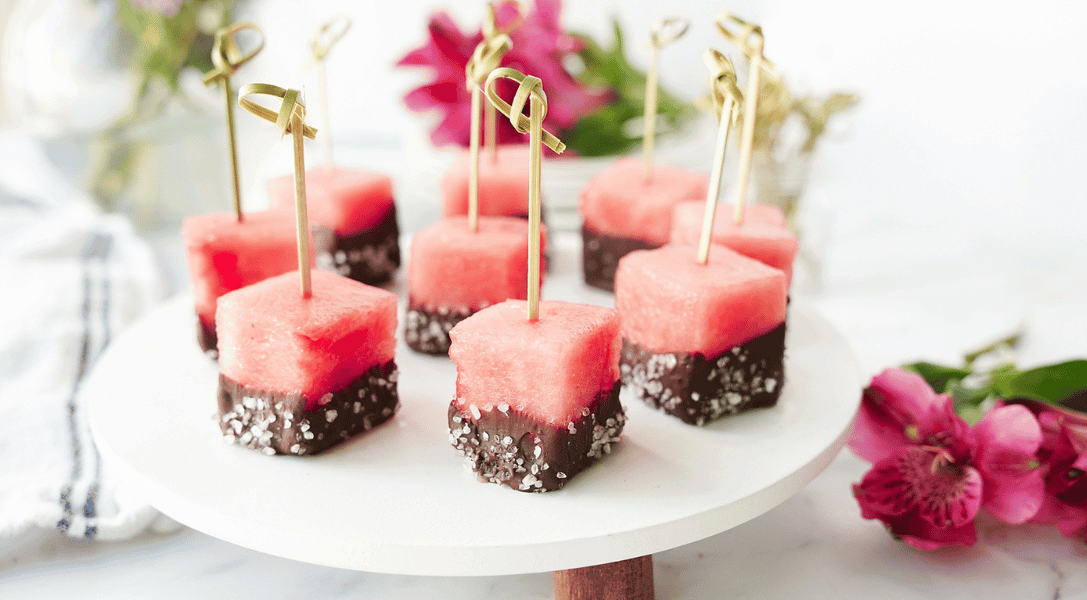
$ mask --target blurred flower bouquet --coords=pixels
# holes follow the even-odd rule
[[[961,368],[923,362],[881,372],[864,391],[860,410],[849,446],[859,456],[875,464],[853,489],[864,518],[881,520],[894,536],[919,549],[929,550],[951,545],[972,545],[976,541],[975,518],[981,508],[1007,524],[1038,523],[1055,525],[1064,536],[1087,540],[1087,360],[1076,360],[1022,371],[1009,361],[986,370],[975,367],[977,359],[996,350],[995,346],[969,356]]]
[[[575,154],[585,157],[602,156],[622,153],[641,143],[640,134],[632,134],[627,122],[642,117],[646,74],[631,65],[625,56],[623,36],[617,22],[613,21],[614,40],[609,50],[586,35],[566,32],[560,24],[561,0],[537,0],[510,35],[513,45],[501,64],[541,78],[545,83],[549,101],[544,127],[558,135]],[[436,146],[450,145],[467,146],[469,142],[470,93],[466,87],[465,67],[476,46],[483,38],[481,29],[469,33],[461,30],[447,12],[436,12],[428,24],[429,42],[401,58],[397,66],[430,67],[433,73],[432,81],[411,91],[404,99],[408,107],[418,112],[435,111],[441,118],[429,135]],[[697,114],[695,108],[662,89],[659,94],[658,114],[662,132],[679,130]],[[500,26],[518,19],[516,4],[501,3],[496,6],[496,19]],[[511,143],[523,139],[507,121],[499,120],[498,143]],[[512,89],[499,90],[506,97],[512,96]]]
[[[753,181],[757,200],[778,206],[786,215],[789,227],[796,233],[800,233],[797,218],[800,202],[808,179],[811,162],[819,141],[835,118],[852,109],[859,101],[857,95],[837,91],[822,98],[810,95],[796,96],[778,72],[772,66],[764,77],[760,78],[760,90],[755,122],[754,144],[756,149],[754,177]]]
[[[139,169],[147,160],[144,155],[160,143],[169,144],[172,140],[157,139],[178,131],[193,131],[192,127],[159,126],[171,102],[176,101],[191,115],[198,116],[207,110],[186,96],[183,76],[186,71],[205,73],[213,68],[210,57],[215,31],[229,22],[237,0],[119,0],[116,4],[115,20],[123,35],[118,37],[122,46],[114,51],[128,56],[128,68],[135,79],[133,98],[127,112],[103,131],[93,151],[89,182],[91,190],[107,209],[124,209],[132,212],[131,196],[147,195],[130,189]],[[150,207],[142,205],[137,211],[139,220],[145,220]],[[138,204],[145,199],[135,198]]]

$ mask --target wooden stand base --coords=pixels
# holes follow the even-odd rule
[[[555,600],[654,600],[654,586],[652,560],[652,556],[644,556],[618,562],[554,572]]]

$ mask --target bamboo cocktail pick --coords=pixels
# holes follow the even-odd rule
[[[324,59],[333,46],[343,37],[350,28],[352,23],[351,18],[344,16],[339,16],[323,24],[318,30],[312,42],[312,49],[317,71],[321,120],[323,144],[325,152],[326,169],[331,172],[334,166],[332,139],[330,135],[329,121],[327,71]]]
[[[545,144],[555,152],[561,154],[565,149],[565,144],[542,127],[547,107],[547,99],[540,79],[509,68],[500,68],[491,72],[486,81],[485,88],[489,101],[501,112],[507,116],[515,129],[521,133],[528,133],[530,141],[529,214],[528,319],[531,323],[539,319],[540,281],[540,224],[541,208],[540,201],[542,150],[541,145]],[[506,103],[497,93],[496,82],[504,77],[520,84],[511,103]],[[526,102],[530,102],[529,117],[522,114]]]
[[[485,9],[485,16],[482,23],[482,32],[484,43],[500,36],[507,36],[515,30],[524,21],[526,14],[523,6],[516,0],[498,0],[486,4]],[[484,142],[492,163],[496,163],[498,158],[497,147],[497,111],[491,103],[486,103],[484,107],[485,119],[485,137]],[[498,25],[498,9],[507,6],[513,7],[516,12],[516,17],[503,27]],[[488,73],[482,73],[481,76],[485,78]],[[482,78],[477,87],[483,83]],[[497,63],[492,69],[498,67]]]
[[[236,144],[233,99],[233,91],[231,87],[231,77],[239,68],[257,55],[264,46],[264,34],[258,27],[251,23],[243,22],[218,30],[215,35],[211,58],[215,68],[204,77],[205,86],[221,83],[225,98],[229,149],[232,168],[234,203],[235,213],[239,222],[243,220],[240,196],[239,169]],[[236,34],[245,30],[256,32],[259,40],[256,47],[247,53],[241,52],[234,38]]]
[[[243,86],[239,92],[239,102],[241,106],[254,115],[276,124],[282,136],[291,133],[293,140],[296,229],[302,297],[311,297],[310,265],[309,260],[309,231],[306,201],[303,137],[315,139],[316,130],[304,124],[305,114],[305,106],[298,90],[282,88],[274,85],[261,83],[253,83]],[[282,99],[278,113],[264,107],[249,98],[256,95],[267,95]]]
[[[761,27],[748,23],[737,17],[729,14],[724,14],[717,21],[718,28],[728,41],[739,48],[749,60],[747,87],[744,105],[744,118],[738,169],[734,218],[737,225],[742,224],[744,216],[744,205],[749,179],[754,142],[760,75],[765,63],[763,56],[764,40]],[[733,32],[725,25],[730,22],[738,26],[738,32]]]
[[[657,98],[658,84],[657,74],[660,48],[682,37],[686,32],[689,26],[688,19],[679,17],[673,17],[661,20],[655,26],[651,35],[651,57],[646,76],[646,84],[645,103],[643,117],[643,150],[644,178],[648,181],[652,176],[652,172],[658,102]]]
[[[742,95],[736,84],[736,73],[732,62],[717,50],[708,49],[704,55],[704,60],[712,74],[711,95],[719,126],[709,186],[707,190],[706,204],[698,252],[698,263],[705,265],[708,260],[717,201],[721,183],[725,155],[729,133],[737,118],[738,108],[742,100]]]
[[[490,73],[498,67],[502,58],[512,48],[512,40],[504,33],[498,33],[489,37],[485,34],[485,38],[475,49],[466,67],[466,83],[471,93],[470,157],[468,219],[470,229],[476,232],[478,228],[478,198],[480,147],[480,116],[482,100],[482,86]],[[492,156],[496,157],[495,136],[496,121],[491,117],[488,124],[488,140],[491,145]],[[489,19],[493,29],[494,9],[488,4]],[[495,112],[494,106],[488,102],[488,113],[493,116]]]

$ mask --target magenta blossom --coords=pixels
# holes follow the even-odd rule
[[[990,411],[973,429],[954,413],[952,398],[936,394],[920,376],[898,369],[887,369],[872,380],[864,392],[857,422],[849,444],[856,454],[874,463],[873,467],[853,489],[865,519],[880,519],[893,534],[918,549],[934,549],[949,545],[971,545],[977,540],[974,519],[982,506],[997,518],[1010,523],[1021,523],[1031,518],[1041,506],[1044,488],[1035,457],[1042,436],[1039,427],[1031,412],[1020,406],[1001,406]]]
[[[566,69],[563,62],[582,48],[576,37],[564,32],[560,26],[561,0],[538,0],[521,24],[510,35],[513,45],[500,64],[540,78],[548,98],[548,106],[544,127],[558,134],[573,127],[581,118],[608,104],[613,97],[613,92],[588,87],[577,80]],[[464,146],[469,145],[471,96],[466,86],[465,68],[475,48],[483,39],[481,30],[471,34],[463,33],[446,11],[433,14],[428,25],[429,43],[411,51],[397,62],[397,66],[420,66],[433,68],[434,77],[428,84],[415,88],[404,97],[409,109],[419,112],[437,110],[443,119],[430,135],[435,145],[454,144]],[[504,119],[499,119],[498,143],[521,143],[525,139]],[[510,3],[497,4],[496,18],[500,24],[509,23],[516,18],[514,6]],[[508,99],[512,98],[515,88],[513,82],[501,81],[498,92]]]
[[[1042,507],[1034,517],[1033,522],[1056,525],[1063,535],[1087,540],[1087,415],[1038,401],[1028,400],[1021,402],[1036,415],[1042,429],[1043,439],[1039,456],[1042,462],[1048,466],[1045,477],[1045,499]]]

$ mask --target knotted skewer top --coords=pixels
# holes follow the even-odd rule
[[[540,101],[541,107],[540,121],[546,116],[547,100],[540,78],[528,76],[514,69],[504,67],[493,70],[486,80],[485,91],[491,103],[495,105],[497,109],[508,117],[513,127],[520,133],[530,133],[531,121],[529,117],[523,114],[524,107],[531,97],[535,97]],[[501,78],[510,79],[520,84],[511,103],[508,103],[499,96],[495,84]],[[566,145],[555,136],[543,129],[541,142],[557,153],[561,153],[566,149]]]
[[[239,102],[247,111],[276,125],[282,135],[292,134],[293,142],[295,198],[296,232],[301,289],[302,297],[309,298],[312,292],[309,258],[309,230],[306,200],[303,137],[314,139],[316,135],[316,129],[305,125],[305,105],[298,90],[282,88],[271,84],[258,83],[244,85],[239,92]],[[256,95],[267,95],[282,99],[278,112],[268,109],[249,98]]]
[[[485,90],[489,100],[498,110],[505,114],[518,132],[529,134],[530,163],[529,168],[529,236],[527,318],[531,323],[539,319],[541,247],[540,242],[540,224],[541,212],[540,201],[542,150],[540,145],[546,145],[558,154],[565,150],[565,144],[544,129],[542,124],[547,110],[547,99],[540,79],[509,68],[500,68],[491,72],[486,81]],[[511,79],[519,84],[512,103],[507,103],[498,95],[496,87],[497,81],[503,78]],[[525,104],[531,101],[528,117],[523,114]]]
[[[707,50],[703,57],[704,62],[711,73],[712,80],[711,87],[711,97],[715,116],[719,122],[727,114],[733,126],[738,118],[738,109],[743,100],[743,95],[737,85],[737,76],[735,68],[731,60],[719,51],[711,48]]]
[[[727,13],[722,13],[716,21],[716,26],[720,32],[731,44],[735,46],[750,60],[758,56],[761,68],[771,71],[777,70],[774,63],[762,56],[764,49],[764,36],[760,26],[750,23],[734,15]],[[737,31],[730,30],[730,25],[736,25]]]
[[[317,130],[304,124],[305,110],[305,105],[298,90],[282,88],[273,84],[257,83],[250,83],[242,87],[239,92],[239,102],[242,107],[253,114],[275,124],[282,135],[293,133],[292,127],[293,117],[297,115],[303,127],[303,135],[308,138],[315,139]],[[267,95],[284,99],[278,112],[267,108],[250,99],[254,95]]]
[[[211,56],[212,61],[215,68],[204,76],[203,82],[209,85],[216,81],[228,79],[242,66],[254,58],[263,48],[265,41],[263,31],[253,23],[241,22],[218,30],[215,35]],[[258,45],[248,52],[242,53],[235,39],[236,34],[244,30],[254,31],[258,36]]]
[[[318,62],[322,61],[331,49],[347,32],[351,28],[352,21],[349,17],[341,15],[330,20],[322,25],[318,30],[311,43],[311,47],[313,52],[314,60]]]
[[[475,86],[481,86],[486,80],[487,76],[499,66],[503,57],[512,47],[512,41],[508,35],[502,33],[486,39],[476,47],[466,66],[466,86],[470,89]]]

